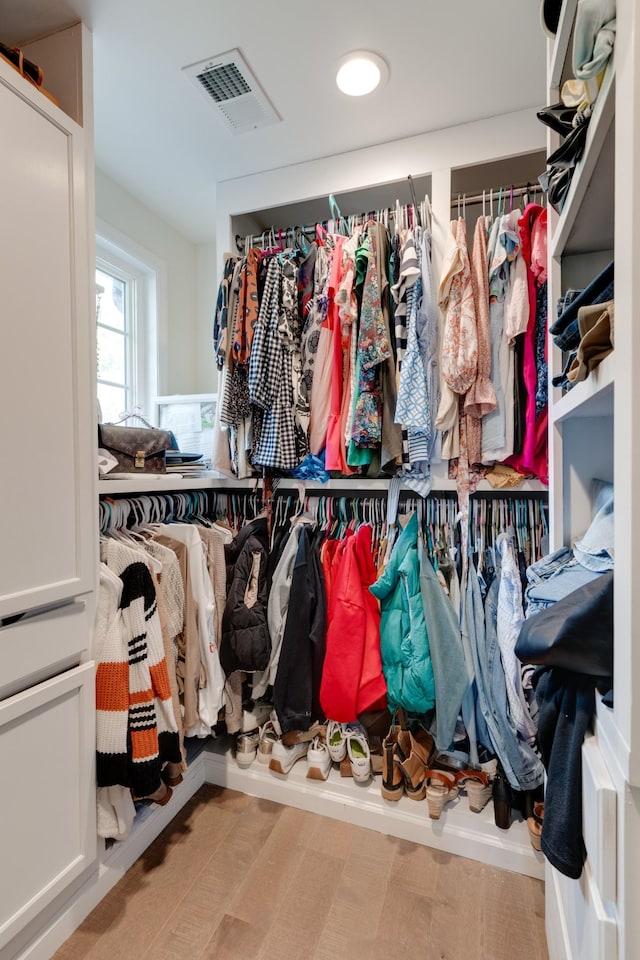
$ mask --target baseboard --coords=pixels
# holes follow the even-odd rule
[[[34,933],[28,929],[0,952],[0,960],[48,960],[114,886],[156,838],[171,822],[179,811],[205,782],[205,765],[204,754],[200,753],[190,764],[183,776],[183,782],[173,789],[173,795],[169,803],[162,807],[155,805],[144,808],[137,816],[130,835],[126,841],[115,843],[105,854],[97,869],[84,881],[79,889],[59,907],[42,927],[42,917],[38,918],[39,929]]]
[[[385,801],[380,794],[379,778],[367,785],[358,784],[350,778],[343,778],[337,769],[333,769],[326,783],[307,779],[305,761],[298,762],[286,778],[275,775],[266,766],[256,761],[249,768],[241,769],[234,760],[226,740],[207,741],[204,752],[206,782],[230,788],[247,794],[354,824],[514,872],[540,879],[544,879],[544,858],[531,847],[525,821],[514,821],[507,832],[495,827],[492,803],[478,814],[469,811],[467,799],[462,796],[446,807],[440,820],[434,822],[428,818],[426,802],[417,802],[404,797],[396,802]]]

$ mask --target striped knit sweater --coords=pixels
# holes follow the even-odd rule
[[[101,556],[109,571],[118,577],[122,585],[117,613],[112,617],[110,629],[97,631],[100,649],[96,649],[97,765],[98,786],[121,784],[131,788],[135,796],[144,797],[161,786],[161,768],[164,761],[181,762],[179,737],[171,700],[171,693],[153,581],[143,554],[115,540],[108,540],[102,545]]]

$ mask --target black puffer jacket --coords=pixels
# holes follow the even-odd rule
[[[234,540],[225,547],[227,564],[227,600],[223,617],[220,659],[224,671],[228,675],[238,670],[251,671],[263,670],[267,667],[270,655],[271,644],[267,621],[267,581],[268,543],[267,522],[265,518],[259,518],[245,525]]]

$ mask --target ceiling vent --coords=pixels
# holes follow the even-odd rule
[[[276,123],[281,120],[238,49],[233,50],[184,67],[183,70],[222,119],[232,134],[236,135]]]

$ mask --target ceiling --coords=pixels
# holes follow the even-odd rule
[[[94,39],[96,164],[195,243],[215,238],[215,182],[543,104],[545,85],[545,40],[539,25],[539,0],[394,0],[368,0],[363,4],[329,0],[291,4],[246,0],[86,0],[4,0],[0,13],[0,39],[11,42],[36,36],[80,18],[92,28]],[[238,46],[282,119],[280,123],[234,137],[180,69],[184,66]],[[370,49],[384,56],[391,70],[388,85],[368,97],[350,99],[339,93],[334,81],[339,57],[353,49]]]

